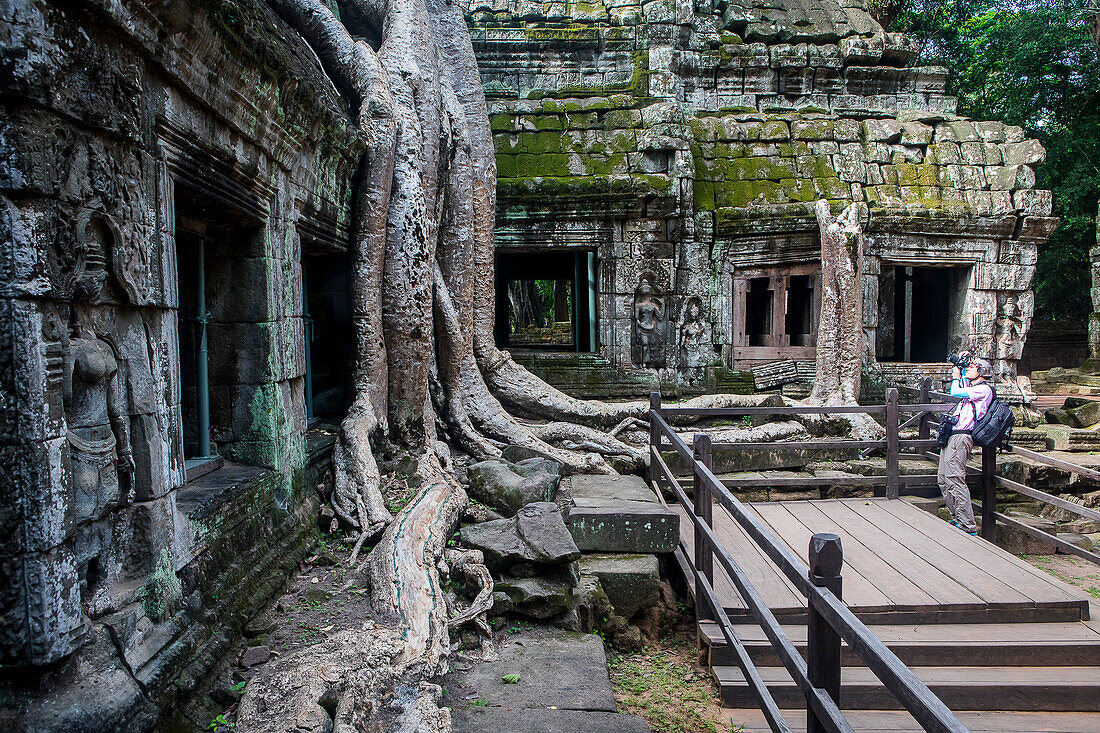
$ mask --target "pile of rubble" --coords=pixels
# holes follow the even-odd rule
[[[627,649],[640,647],[644,631],[656,631],[667,613],[676,610],[676,597],[670,585],[661,579],[658,555],[675,551],[678,539],[680,517],[661,503],[640,477],[626,475],[562,476],[562,465],[546,457],[523,458],[516,452],[507,450],[502,458],[475,463],[468,468],[472,504],[457,535],[459,545],[481,551],[494,578],[494,601],[491,616],[501,618],[509,614],[578,631],[597,631],[614,645]],[[465,632],[460,644],[470,648],[478,643],[474,632]]]

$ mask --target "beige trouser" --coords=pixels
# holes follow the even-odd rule
[[[969,433],[951,434],[947,446],[941,448],[938,471],[938,483],[947,507],[958,524],[966,531],[977,531],[970,492],[966,482],[966,465],[973,447],[973,438]]]

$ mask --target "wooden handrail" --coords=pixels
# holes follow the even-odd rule
[[[675,411],[662,409],[659,396],[651,399],[651,475],[656,476],[659,470],[695,527],[696,561],[692,569],[698,583],[707,593],[707,602],[719,618],[723,613],[702,567],[700,547],[707,556],[717,558],[793,678],[805,695],[808,708],[825,730],[850,731],[850,726],[833,699],[823,690],[810,682],[807,666],[743,570],[721,543],[710,525],[708,511],[699,513],[659,453],[663,439],[667,437],[671,448],[692,466],[697,496],[708,502],[717,501],[733,518],[808,600],[811,608],[835,631],[878,677],[886,687],[927,731],[962,732],[968,730],[958,719],[847,607],[828,587],[819,587],[811,580],[808,567],[732,494],[712,471],[703,448],[710,449],[709,439],[698,441],[693,451],[665,421],[664,415],[676,415]],[[893,411],[895,431],[890,447],[897,451],[899,443],[896,433],[896,407]],[[869,412],[861,408],[841,410],[826,408],[834,412]],[[787,408],[794,411],[786,414],[808,414],[806,410]],[[900,478],[895,472],[893,479],[896,485]],[[773,730],[782,730],[770,721]]]
[[[837,731],[853,731],[837,706],[822,690],[811,685],[807,673],[806,663],[782,628],[765,601],[747,577],[747,573],[732,557],[714,533],[713,529],[702,521],[695,513],[693,504],[679,485],[675,484],[673,488],[678,502],[684,507],[692,521],[696,532],[700,533],[769,640],[783,664],[806,697],[809,705],[820,717],[828,719]]]
[[[702,408],[689,408],[661,407],[661,413],[665,416],[670,418],[685,417],[720,417],[764,415],[844,414],[877,414],[885,412],[885,405],[857,406],[792,406],[758,407]]]

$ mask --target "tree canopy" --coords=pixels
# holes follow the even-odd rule
[[[1087,23],[1087,12],[1081,0],[882,0],[875,6],[881,20],[891,29],[906,32],[921,45],[916,64],[945,66],[950,70],[948,92],[959,97],[959,113],[975,119],[996,120],[1019,126],[1047,148],[1047,162],[1038,167],[1038,187],[1053,190],[1054,215],[1061,218],[1061,225],[1041,251],[1033,285],[1036,295],[1036,318],[1079,319],[1091,312],[1089,250],[1096,242],[1097,203],[1100,198],[1100,66]]]

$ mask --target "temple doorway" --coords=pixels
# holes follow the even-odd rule
[[[597,343],[596,324],[597,263],[594,251],[572,250],[564,252],[496,252],[496,311],[495,338],[498,346],[516,349],[535,349],[564,352],[594,352]]]

